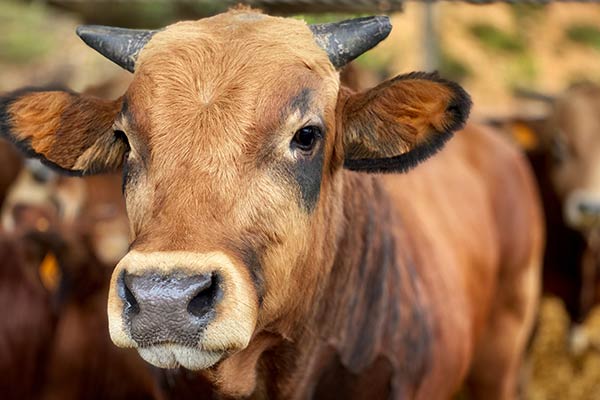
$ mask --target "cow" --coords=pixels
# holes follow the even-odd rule
[[[108,175],[96,176],[83,179],[57,177],[40,165],[31,165],[24,170],[9,197],[12,209],[4,209],[11,218],[11,232],[5,232],[0,243],[0,273],[3,279],[0,289],[0,307],[3,311],[4,321],[0,326],[0,386],[3,390],[3,398],[12,399],[163,399],[162,392],[152,370],[131,350],[120,349],[113,346],[108,335],[108,322],[105,310],[114,255],[121,247],[121,222],[126,219],[121,209],[120,177]],[[78,210],[76,216],[64,209]],[[12,307],[13,302],[17,302],[19,307]]]
[[[90,248],[81,237],[76,236],[66,239],[55,232],[29,232],[23,236],[3,235],[0,241],[0,249],[3,260],[0,266],[2,281],[0,296],[4,319],[0,327],[0,385],[5,399],[107,399],[163,399],[162,395],[153,373],[134,353],[113,346],[107,333],[107,319],[104,311],[108,289],[108,270],[92,255],[85,250]]]
[[[430,161],[416,166],[437,152],[467,121],[471,100],[459,85],[427,72],[403,74],[357,94],[339,85],[339,69],[386,37],[391,28],[387,17],[369,17],[312,26],[299,20],[273,17],[248,9],[234,9],[214,17],[177,23],[156,31],[90,26],[77,28],[83,41],[135,75],[125,94],[113,102],[67,91],[23,88],[0,99],[0,132],[27,154],[66,174],[85,175],[122,170],[124,195],[133,239],[128,252],[113,270],[108,298],[109,332],[118,347],[136,348],[141,357],[156,367],[194,370],[214,396],[264,398],[449,398],[465,383],[475,398],[504,399],[515,397],[520,363],[537,306],[543,230],[535,184],[521,153],[483,128],[467,127]]]
[[[1,213],[2,227],[7,233],[26,232],[33,230],[46,231],[53,227],[67,233],[71,230],[84,233],[90,237],[89,243],[93,248],[94,255],[105,265],[113,266],[126,252],[128,247],[129,231],[124,202],[120,191],[121,177],[117,174],[107,174],[87,177],[83,179],[61,176],[38,162],[27,160],[26,167],[20,172],[9,193]]]
[[[564,301],[570,317],[575,324],[582,322],[593,307],[600,302],[600,276],[598,272],[600,246],[598,232],[600,212],[600,186],[598,178],[600,167],[596,153],[600,150],[600,137],[596,134],[600,126],[600,118],[596,117],[600,109],[600,86],[589,83],[581,83],[572,86],[560,95],[551,96],[528,92],[519,95],[548,105],[544,114],[532,116],[517,116],[492,120],[492,124],[501,128],[523,146],[535,173],[543,203],[546,226],[547,245],[544,256],[543,288],[546,293],[560,297]]]
[[[40,392],[36,398],[45,400],[82,399],[117,399],[158,400],[163,398],[151,368],[128,349],[117,348],[111,343],[107,327],[108,323],[105,311],[110,271],[96,256],[85,232],[72,232],[68,235],[47,232],[30,234],[31,238],[44,252],[55,255],[60,276],[54,295],[57,306],[57,318],[55,330],[43,361],[44,373]]]
[[[32,399],[39,397],[39,383],[43,377],[43,361],[51,345],[51,340],[56,321],[53,312],[49,295],[38,276],[36,263],[27,262],[25,250],[19,242],[0,232],[0,256],[2,261],[0,265],[0,310],[2,310],[3,321],[0,325],[0,388],[3,398],[12,399]]]

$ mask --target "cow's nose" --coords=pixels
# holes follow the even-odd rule
[[[155,273],[140,275],[132,275],[124,271],[120,276],[117,283],[119,294],[124,303],[124,320],[129,329],[132,339],[142,347],[162,343],[176,343],[189,346],[195,346],[198,342],[204,328],[215,315],[215,307],[221,297],[220,279],[216,273],[203,274],[190,276],[176,273],[167,275]]]
[[[575,229],[582,230],[597,228],[600,224],[600,193],[586,191],[584,190],[575,190],[567,196],[564,206],[564,217],[568,225]]]
[[[579,202],[578,207],[580,213],[587,216],[600,216],[600,202],[586,201],[584,200]]]

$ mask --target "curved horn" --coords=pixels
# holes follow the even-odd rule
[[[78,27],[76,30],[77,35],[89,46],[104,56],[128,71],[134,72],[136,60],[139,53],[144,46],[158,30],[141,30],[92,25],[84,25]]]
[[[374,16],[352,19],[334,23],[320,24],[309,25],[318,45],[327,52],[330,60],[336,68],[340,68],[362,54],[375,46],[381,41],[387,37],[390,32],[392,27],[387,16]]]

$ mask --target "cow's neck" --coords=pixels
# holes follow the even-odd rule
[[[402,229],[402,222],[392,206],[378,178],[368,175],[344,172],[343,200],[340,204],[344,215],[335,221],[327,221],[339,228],[336,250],[331,252],[329,260],[330,273],[311,304],[312,315],[308,316],[296,328],[297,335],[283,339],[279,334],[263,333],[256,336],[248,348],[224,361],[210,380],[222,382],[218,390],[227,393],[252,393],[254,398],[335,398],[362,397],[384,398],[411,397],[426,370],[429,357],[431,331],[419,287],[419,277],[411,258],[410,239]]]
[[[345,173],[344,201],[343,206],[345,220],[329,278],[315,304],[313,319],[288,351],[295,353],[293,358],[298,360],[297,371],[289,375],[295,388],[304,387],[312,397],[333,393],[338,397],[367,390],[364,394],[380,398],[388,397],[392,388],[409,396],[425,370],[428,357],[429,328],[418,286],[418,276],[411,259],[408,237],[403,237],[402,224],[378,178],[363,174]]]

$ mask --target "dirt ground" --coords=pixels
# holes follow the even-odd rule
[[[525,398],[529,400],[552,400],[556,399],[583,400],[593,400],[600,398],[600,307],[595,308],[584,323],[576,327],[571,327],[568,315],[561,301],[555,298],[544,298],[541,303],[537,329],[530,350],[525,380]]]

